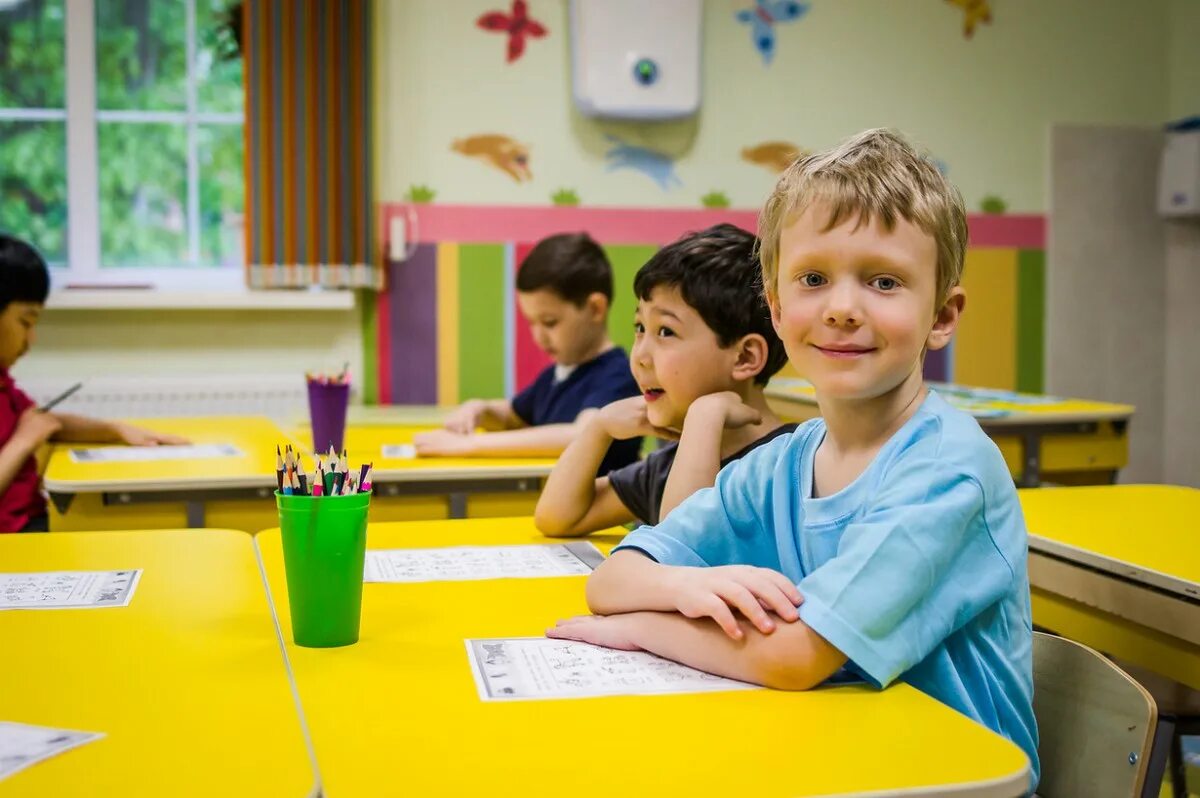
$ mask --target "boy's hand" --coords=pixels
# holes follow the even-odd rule
[[[616,440],[625,440],[648,435],[673,440],[679,440],[679,433],[673,430],[652,425],[648,420],[646,402],[642,395],[614,401],[598,411],[597,421],[608,436]]]
[[[11,438],[19,440],[31,449],[38,447],[62,428],[62,423],[52,414],[39,411],[36,407],[31,407],[23,411]]]
[[[114,427],[118,441],[126,445],[135,446],[180,445],[185,445],[190,442],[183,437],[171,434],[157,432],[122,423],[114,423]]]
[[[702,417],[707,424],[718,424],[725,429],[736,429],[752,424],[756,424],[762,421],[761,413],[743,402],[740,396],[732,391],[724,391],[702,396],[694,400],[687,413],[687,419]]]
[[[628,615],[599,616],[589,615],[575,617],[558,621],[555,627],[546,630],[546,636],[550,638],[572,640],[620,650],[633,651],[642,649],[631,640],[628,629]]]
[[[752,622],[761,633],[770,634],[776,627],[767,610],[790,624],[799,618],[796,608],[803,601],[799,591],[787,576],[772,569],[740,565],[699,568],[689,567],[679,568],[675,573],[675,605],[679,612],[689,618],[711,617],[731,639],[741,640],[744,634],[734,615],[734,608]]]
[[[439,456],[444,457],[469,455],[471,451],[472,434],[460,434],[446,430],[434,430],[416,434],[413,439],[413,443],[416,453],[420,456]]]
[[[478,425],[479,420],[485,409],[485,404],[480,400],[469,400],[457,408],[446,417],[444,424],[445,430],[461,435],[469,435],[473,433]]]

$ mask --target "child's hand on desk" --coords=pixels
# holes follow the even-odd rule
[[[589,615],[575,617],[558,621],[555,627],[546,630],[546,636],[550,638],[572,640],[602,646],[607,648],[631,651],[637,651],[641,648],[634,644],[627,630],[629,615],[617,615],[605,616]]]
[[[39,411],[36,407],[31,407],[22,412],[11,439],[20,441],[21,445],[32,451],[44,443],[52,436],[61,429],[62,423],[52,414]]]
[[[113,425],[116,435],[116,440],[121,443],[132,446],[181,445],[185,445],[189,443],[188,439],[175,435],[157,432],[122,423],[117,423]]]
[[[445,429],[459,435],[468,435],[474,432],[485,409],[485,404],[479,400],[468,400],[453,411],[445,418],[444,425]]]
[[[418,456],[439,456],[443,457],[468,455],[471,451],[472,435],[455,433],[447,430],[433,430],[416,434],[413,439],[414,448]]]
[[[711,617],[731,639],[740,640],[744,634],[734,615],[735,608],[765,635],[775,630],[775,623],[768,613],[768,609],[785,622],[791,623],[799,619],[796,607],[803,601],[799,591],[787,576],[772,569],[741,565],[713,567],[683,567],[671,570],[676,609],[688,618]]]
[[[679,433],[673,430],[652,425],[648,419],[646,401],[641,395],[612,402],[598,411],[597,422],[601,424],[606,434],[615,440],[625,440],[648,435],[673,440],[679,440]]]
[[[694,419],[700,418],[702,424],[710,424],[726,429],[737,429],[752,424],[760,423],[762,419],[761,413],[743,402],[740,396],[732,391],[724,391],[697,397],[688,409],[686,418],[693,423],[697,423]]]

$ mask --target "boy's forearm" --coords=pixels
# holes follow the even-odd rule
[[[660,521],[666,518],[674,508],[700,489],[713,486],[720,470],[721,446],[724,430],[724,418],[712,419],[705,417],[694,417],[690,413],[686,419],[673,463],[665,485],[659,512]]]
[[[567,534],[586,515],[596,499],[596,473],[612,442],[611,438],[593,416],[582,428],[561,454],[547,481],[536,506],[534,517],[537,528],[547,535]]]
[[[53,436],[52,440],[82,443],[107,443],[119,441],[119,437],[116,426],[112,422],[75,415],[54,413],[55,418],[61,423],[61,427]]]
[[[537,426],[495,432],[477,433],[470,436],[469,454],[473,456],[490,457],[558,457],[571,442],[576,430],[575,424],[563,423]]]
[[[609,615],[647,610],[656,611],[672,611],[676,609],[675,598],[676,592],[671,580],[675,567],[662,565],[637,551],[623,550],[615,553],[604,561],[589,577],[586,584],[586,597],[589,610],[597,615]]]
[[[0,494],[5,493],[20,469],[37,448],[35,444],[26,442],[20,438],[12,437],[0,449]]]
[[[637,612],[615,618],[618,622],[627,623],[628,638],[641,649],[706,672],[738,680],[784,690],[806,690],[823,682],[845,664],[847,658],[801,621],[787,623],[777,619],[776,631],[766,636],[750,626],[741,640],[732,640],[709,618],[694,620],[672,612]]]
[[[527,425],[515,414],[509,401],[504,399],[495,399],[493,400],[483,400],[483,412],[479,421],[481,428],[490,431],[498,431],[520,429]]]

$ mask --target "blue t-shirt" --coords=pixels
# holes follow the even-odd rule
[[[639,549],[661,563],[697,567],[740,564],[771,568],[787,575],[801,591],[800,618],[849,658],[848,668],[879,688],[900,679],[1013,741],[1028,754],[1035,785],[1038,772],[1036,724],[1032,707],[1032,626],[1026,558],[1027,534],[1014,484],[999,450],[968,414],[955,410],[932,390],[914,416],[885,444],[869,467],[850,485],[829,497],[813,498],[813,461],[827,428],[819,417],[751,452],[719,473],[716,483],[685,500],[661,525],[634,530],[617,548]]]
[[[640,390],[632,375],[627,355],[621,347],[613,347],[592,360],[578,365],[561,381],[555,380],[555,368],[552,364],[542,371],[534,382],[511,399],[512,410],[530,427],[558,423],[572,423],[583,410],[602,407],[616,400],[638,395]],[[613,469],[627,465],[637,460],[640,452],[641,438],[612,442],[597,474],[603,476]]]

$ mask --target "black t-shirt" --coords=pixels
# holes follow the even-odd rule
[[[613,471],[608,474],[611,485],[620,500],[643,524],[658,525],[661,502],[667,479],[677,451],[677,443],[672,443],[651,453],[643,460]],[[798,424],[783,424],[720,462],[722,468],[781,435],[793,432]]]

